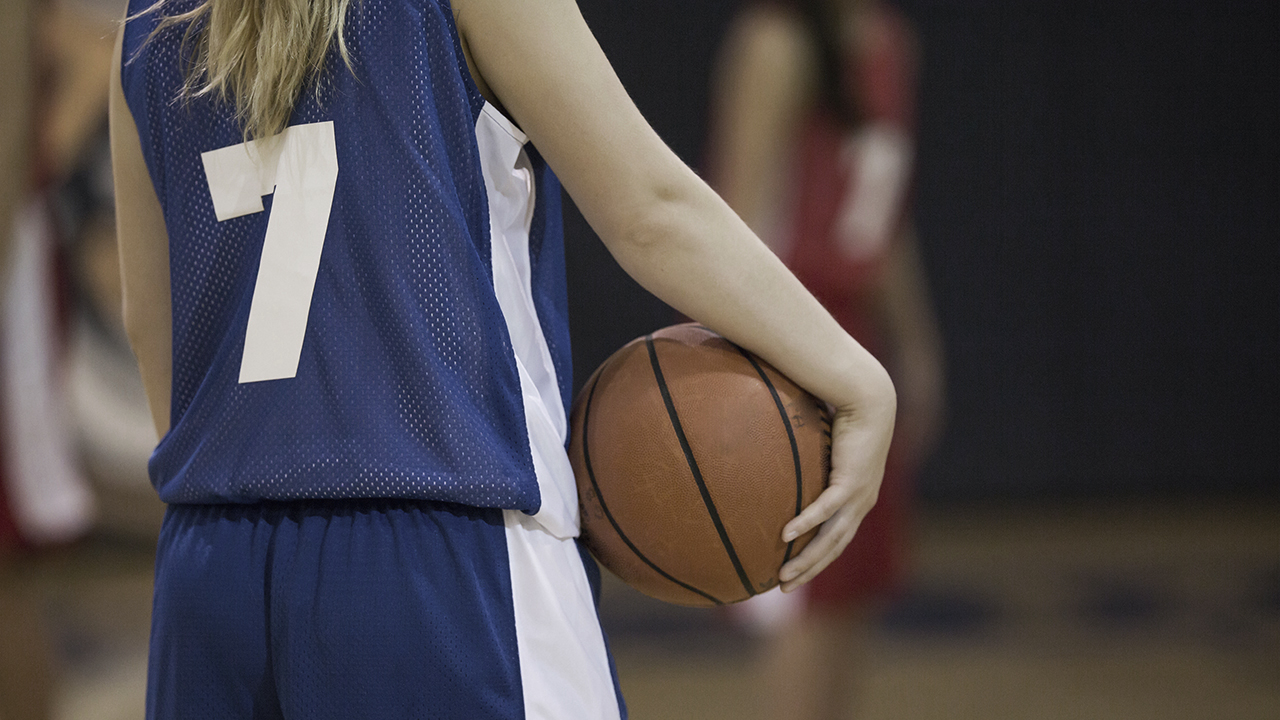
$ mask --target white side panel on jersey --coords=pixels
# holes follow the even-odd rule
[[[528,435],[541,496],[541,506],[534,518],[558,539],[578,536],[578,503],[572,468],[563,447],[567,439],[567,420],[551,355],[533,302],[529,242],[529,235],[534,209],[534,178],[530,162],[523,148],[527,136],[487,103],[476,123],[476,133],[489,204],[492,262],[495,292],[506,321],[520,378]]]
[[[521,384],[529,443],[543,503],[535,516],[511,510],[504,511],[526,720],[562,720],[584,718],[616,720],[620,715],[602,631],[583,565],[573,538],[578,534],[577,496],[571,467],[564,449],[568,426],[553,363],[532,298],[529,234],[534,208],[534,180],[531,166],[523,147],[527,136],[487,103],[477,122],[476,132],[489,202],[494,288],[508,327]]]
[[[292,126],[270,139],[246,142],[201,154],[217,219],[221,221],[263,211],[262,195],[274,194],[249,315],[239,379],[240,383],[295,377],[334,195],[338,170],[336,144],[332,121]]]
[[[525,714],[526,720],[618,720],[620,713],[606,646],[588,581],[574,540],[554,537],[530,516],[514,510],[504,511]]]

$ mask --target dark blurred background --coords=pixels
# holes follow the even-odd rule
[[[950,410],[944,441],[919,481],[925,499],[1082,498],[1101,496],[1280,494],[1280,4],[1273,2],[1048,2],[904,0],[896,4],[915,22],[923,49],[916,212],[922,250],[946,342]],[[695,167],[700,163],[707,124],[707,90],[717,44],[738,5],[733,0],[581,0],[582,11],[641,110],[673,149]],[[617,267],[568,202],[566,225],[577,384],[623,342],[672,321],[671,311],[635,285]]]

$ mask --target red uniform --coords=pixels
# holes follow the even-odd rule
[[[782,237],[779,251],[787,264],[847,331],[883,362],[889,360],[873,301],[891,244],[898,241],[907,218],[915,104],[914,39],[906,20],[888,7],[874,5],[866,10],[858,44],[841,58],[839,89],[849,110],[857,115],[857,125],[849,127],[832,107],[818,107],[804,123],[794,163],[794,194],[790,204],[788,233]],[[908,482],[897,453],[891,451],[879,498],[843,555],[807,586],[808,604],[816,609],[842,607],[855,600],[886,594],[896,586],[902,573]]]

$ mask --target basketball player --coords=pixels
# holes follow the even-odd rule
[[[780,572],[789,590],[805,583],[840,552],[875,499],[893,424],[896,398],[885,370],[835,322],[721,200],[668,150],[636,111],[570,0],[174,0],[153,8],[135,0],[120,36],[111,113],[126,319],[161,440],[149,464],[153,482],[169,505],[158,552],[147,714],[154,718],[616,718],[624,716],[593,601],[594,565],[578,550],[576,491],[564,447],[570,370],[558,201],[561,180],[622,266],[658,297],[760,355],[836,408],[831,488],[783,529],[786,540],[822,524],[816,539]]]
[[[95,24],[81,12],[45,2],[19,0],[6,3],[0,14],[0,156],[0,716],[6,720],[43,720],[52,716],[57,679],[53,635],[46,626],[44,568],[61,561],[94,522],[95,499],[78,466],[71,434],[63,416],[62,329],[57,312],[59,279],[54,258],[58,240],[52,220],[52,185],[67,171],[66,161],[83,147],[82,121],[93,115],[93,98],[80,97],[65,103],[88,74],[93,47],[78,42]],[[98,122],[106,107],[105,76],[107,54],[100,65]]]
[[[757,597],[734,611],[765,636],[761,685],[770,689],[770,717],[780,720],[833,720],[846,717],[856,701],[856,670],[865,623],[901,582],[908,510],[908,475],[929,450],[940,419],[943,381],[941,345],[909,217],[909,189],[913,166],[916,46],[907,20],[879,0],[778,0],[754,4],[738,18],[723,50],[717,96],[713,181],[729,203],[773,248],[849,332],[888,365],[899,392],[899,424],[878,500],[845,553],[798,593]]]
[[[0,706],[0,716],[17,720],[47,720],[51,714],[53,678],[49,648],[51,644],[41,618],[41,604],[27,581],[15,569],[24,539],[12,517],[9,496],[12,491],[7,473],[0,473],[0,619]],[[30,2],[20,0],[0,14],[0,60],[8,70],[0,76],[0,292],[7,287],[14,221],[28,196],[30,157],[30,108],[31,104],[30,65],[33,23]]]

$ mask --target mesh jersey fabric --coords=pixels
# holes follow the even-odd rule
[[[176,504],[324,498],[401,497],[537,512],[540,502],[513,349],[494,288],[487,200],[474,127],[485,103],[469,75],[447,0],[364,0],[350,4],[344,34],[355,71],[348,71],[333,47],[318,86],[303,89],[288,125],[331,123],[338,171],[294,376],[240,383],[241,359],[274,195],[262,196],[262,211],[218,221],[201,154],[244,142],[230,106],[213,98],[181,100],[184,28],[169,29],[146,41],[159,19],[153,13],[126,23],[122,83],[169,233],[173,334],[172,426],[150,459],[150,475],[163,500]],[[532,298],[552,360],[563,406],[568,406],[570,367],[558,182],[536,151],[528,153],[537,192],[529,235]],[[176,0],[161,12],[178,13],[195,6],[197,0]],[[150,0],[130,0],[131,15],[150,6]]]

